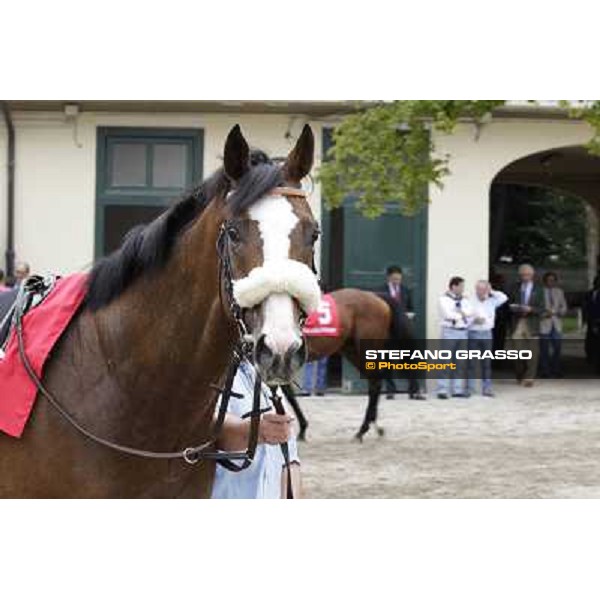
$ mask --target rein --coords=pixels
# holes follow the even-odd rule
[[[246,416],[250,416],[251,422],[247,450],[236,452],[225,452],[211,449],[221,431],[225,419],[230,397],[240,397],[232,388],[235,375],[241,361],[252,357],[252,344],[248,340],[247,332],[241,316],[241,310],[232,296],[229,308],[238,326],[239,335],[227,373],[224,388],[211,384],[222,396],[216,419],[209,440],[199,445],[171,452],[153,451],[126,446],[100,437],[79,423],[75,417],[71,415],[44,385],[32,367],[25,348],[23,325],[23,317],[29,304],[30,296],[38,292],[39,279],[32,277],[21,285],[14,307],[14,321],[17,339],[19,356],[28,375],[40,393],[66,422],[86,438],[102,446],[124,454],[141,458],[170,460],[181,459],[192,466],[201,460],[214,460],[233,470],[241,470],[246,468],[252,463],[258,443],[259,426],[261,414],[260,407],[260,393],[262,381],[257,371],[252,411]],[[221,293],[221,285],[223,274],[225,277],[225,286],[227,290],[232,289],[230,262],[221,251],[224,228],[222,226],[217,245],[217,250],[220,260],[220,278],[219,293]],[[231,461],[243,460],[241,467]]]
[[[150,451],[127,446],[107,440],[95,434],[79,423],[58,401],[45,387],[31,365],[25,349],[23,326],[24,300],[27,291],[25,283],[19,292],[16,303],[14,316],[19,356],[28,375],[42,395],[49,403],[71,426],[88,439],[104,447],[132,456],[151,459],[182,459],[189,464],[194,464],[201,460],[240,459],[252,461],[254,455],[255,445],[250,437],[249,448],[246,452],[222,452],[209,449],[216,441],[224,420],[229,398],[237,395],[231,388],[235,373],[243,357],[236,349],[228,371],[225,388],[221,390],[222,396],[222,401],[211,439],[197,446],[185,448],[179,451],[167,452]],[[255,415],[257,407],[255,402],[251,416],[256,419]]]
[[[19,356],[27,373],[39,392],[66,422],[87,439],[106,448],[128,455],[141,458],[169,460],[180,459],[191,465],[195,464],[201,460],[214,460],[225,468],[236,472],[244,470],[252,464],[258,444],[260,419],[263,412],[260,408],[260,397],[262,389],[262,379],[256,368],[252,408],[251,412],[241,417],[250,417],[250,429],[246,451],[226,452],[212,449],[222,429],[231,397],[241,397],[232,388],[235,375],[241,362],[246,359],[251,362],[253,345],[243,318],[242,310],[233,294],[233,272],[228,237],[228,222],[224,221],[220,228],[216,246],[219,263],[219,296],[223,306],[223,289],[227,297],[227,307],[237,326],[238,336],[223,388],[214,384],[210,385],[221,394],[221,401],[209,440],[199,445],[171,452],[151,451],[123,445],[100,437],[79,423],[75,417],[71,415],[45,386],[35,372],[27,355],[24,338],[23,319],[31,294],[38,292],[39,278],[32,278],[24,282],[19,291],[15,304],[13,317],[15,325]],[[271,190],[270,195],[296,196],[306,198],[308,194],[303,190],[290,187],[278,187]],[[288,474],[287,498],[293,498],[288,443],[280,444]],[[274,390],[271,390],[271,401],[277,413],[283,415],[284,409],[281,399]],[[242,464],[234,463],[240,459]],[[312,268],[316,274],[314,262]]]

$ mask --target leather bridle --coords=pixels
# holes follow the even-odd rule
[[[244,359],[252,362],[253,343],[243,317],[243,311],[235,298],[233,291],[234,276],[231,255],[229,232],[231,222],[225,221],[221,225],[217,242],[217,252],[220,265],[219,292],[222,305],[225,303],[221,293],[225,292],[227,307],[236,324],[238,333],[238,346],[241,352],[242,358],[237,365]],[[243,416],[251,416],[251,422],[247,454],[241,465],[234,463],[230,457],[224,457],[217,459],[218,463],[225,468],[235,472],[241,471],[250,465],[254,456],[258,439],[258,430],[261,414],[270,409],[259,409],[259,403],[262,384],[262,378],[259,372],[255,367],[255,379],[252,411]],[[280,444],[287,472],[287,498],[292,500],[293,494],[289,446],[287,441]],[[307,192],[301,189],[289,187],[275,187],[268,195],[280,195],[307,198]],[[285,414],[285,410],[280,396],[275,388],[271,387],[269,399],[277,414]],[[224,419],[231,393],[227,397],[223,396],[219,410],[218,423]],[[317,274],[313,256],[312,271]],[[304,320],[306,314],[301,317],[301,327]]]
[[[233,452],[214,450],[214,446],[221,432],[228,408],[230,397],[242,397],[232,390],[233,382],[240,363],[244,360],[252,361],[253,344],[243,318],[243,313],[233,294],[233,272],[228,233],[229,222],[225,221],[221,226],[217,241],[217,253],[219,260],[219,294],[223,305],[222,290],[226,293],[227,308],[236,323],[238,334],[223,388],[215,384],[210,385],[220,393],[221,400],[209,440],[198,445],[171,452],[145,450],[120,444],[97,435],[78,422],[43,384],[32,367],[25,348],[23,328],[23,318],[27,304],[27,295],[37,291],[33,288],[39,280],[25,281],[21,287],[15,303],[14,320],[20,358],[27,373],[39,392],[68,424],[90,441],[123,454],[141,458],[171,460],[180,459],[191,465],[203,460],[215,460],[225,468],[237,472],[245,469],[252,464],[258,443],[261,415],[269,409],[260,409],[260,400],[262,389],[262,379],[259,372],[255,368],[255,380],[252,406],[252,410],[241,418],[251,417],[247,451]],[[290,187],[278,187],[271,190],[270,195],[279,195],[307,197],[307,193],[303,190]],[[288,473],[288,498],[293,497],[288,444],[284,442],[281,447]],[[282,415],[284,411],[281,399],[273,388],[270,399],[277,413]],[[313,262],[312,269],[316,272]]]

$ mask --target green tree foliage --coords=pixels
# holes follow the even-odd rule
[[[442,186],[444,177],[448,174],[449,156],[437,156],[430,134],[431,129],[451,134],[461,117],[479,122],[507,101],[501,100],[419,100],[384,102],[365,109],[358,107],[356,112],[344,118],[333,134],[334,143],[318,175],[329,207],[339,207],[347,196],[355,197],[359,208],[364,215],[374,218],[383,212],[385,203],[396,201],[401,212],[408,215],[415,214],[428,200],[429,185]],[[582,118],[589,122],[595,133],[589,145],[590,151],[600,153],[600,100],[576,107],[564,100],[574,118]]]
[[[585,120],[592,128],[592,137],[587,145],[588,149],[591,153],[600,155],[600,101],[596,100],[588,101],[582,105],[574,108],[571,108],[570,113],[573,118],[579,118]],[[563,105],[569,106],[569,101],[562,101]]]
[[[398,101],[379,104],[373,107],[361,110],[346,117],[335,130],[333,136],[334,144],[329,152],[328,160],[322,167],[319,175],[328,204],[332,207],[340,206],[346,196],[356,196],[360,211],[367,216],[374,217],[382,213],[386,202],[397,200],[403,214],[413,214],[427,201],[428,187],[431,182],[441,187],[443,177],[448,173],[448,157],[436,157],[430,134],[430,127],[450,134],[461,116],[481,119],[503,101]]]
[[[539,267],[550,268],[559,266],[566,267],[578,267],[586,264],[586,219],[585,202],[579,198],[553,190],[527,186],[499,184],[492,189],[492,221],[502,223],[502,228],[496,232],[497,240],[492,239],[492,246],[495,256],[491,257],[493,263],[499,263],[508,258],[514,264],[530,262]],[[496,192],[505,192],[500,195]]]

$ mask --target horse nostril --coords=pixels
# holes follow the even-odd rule
[[[255,348],[255,359],[258,364],[265,364],[273,359],[273,353],[266,343],[266,337],[263,333],[259,338],[256,343]]]
[[[295,371],[301,367],[305,363],[306,357],[306,346],[303,339],[293,343],[286,352],[284,361],[287,368],[290,368]]]

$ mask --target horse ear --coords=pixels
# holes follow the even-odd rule
[[[241,131],[239,124],[236,124],[231,130],[228,135],[225,143],[224,154],[224,169],[227,176],[234,181],[238,181],[246,172],[249,168],[250,164],[249,156],[251,151]]]
[[[295,146],[288,156],[285,166],[285,171],[288,178],[293,181],[300,182],[310,171],[312,167],[314,159],[314,136],[310,126],[306,124],[303,129],[301,134],[297,141]]]

